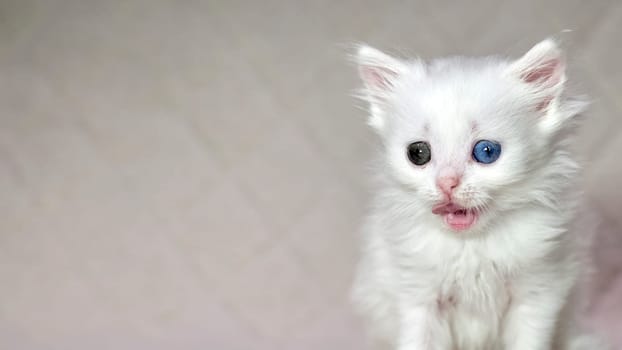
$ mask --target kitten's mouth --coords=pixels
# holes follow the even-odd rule
[[[479,215],[476,210],[462,207],[451,202],[435,205],[432,209],[432,213],[443,217],[446,224],[455,231],[462,231],[468,229],[475,224]]]

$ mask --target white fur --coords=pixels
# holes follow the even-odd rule
[[[419,60],[403,61],[366,46],[360,47],[357,58],[360,74],[365,84],[361,95],[370,105],[370,124],[380,135],[383,147],[375,164],[378,188],[371,212],[364,226],[364,248],[352,295],[359,309],[369,320],[373,333],[397,350],[530,350],[595,349],[593,344],[578,336],[571,316],[576,283],[582,268],[581,236],[588,233],[569,230],[579,200],[575,178],[579,167],[568,149],[577,115],[585,108],[585,103],[564,97],[565,67],[561,52],[553,40],[544,40],[520,59],[513,61],[497,57],[438,59],[427,64]],[[434,183],[438,174],[449,166],[464,174],[454,199],[466,207],[478,207],[482,212],[477,225],[464,232],[453,232],[430,209],[443,197]],[[501,157],[494,163],[484,166],[470,159],[473,143],[480,139],[494,139],[503,145]],[[433,160],[421,168],[411,164],[406,155],[406,145],[419,140],[430,142]],[[526,82],[532,72],[544,74],[542,79]]]

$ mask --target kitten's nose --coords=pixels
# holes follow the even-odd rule
[[[454,189],[458,186],[460,182],[460,178],[457,176],[445,176],[437,179],[437,185],[440,190],[445,194],[450,197]]]

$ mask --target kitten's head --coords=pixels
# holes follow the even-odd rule
[[[561,95],[566,79],[564,58],[554,40],[545,40],[535,46],[521,58],[513,61],[495,57],[477,58],[456,57],[436,60],[426,63],[420,60],[400,60],[366,46],[359,47],[357,58],[360,76],[365,84],[361,96],[370,103],[370,124],[382,138],[387,168],[383,169],[405,194],[412,198],[413,207],[445,227],[455,231],[472,230],[483,227],[506,212],[536,203],[554,205],[559,180],[573,172],[575,164],[564,149],[565,131],[572,117],[583,109],[583,104],[567,101]]]

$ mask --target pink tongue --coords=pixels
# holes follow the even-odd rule
[[[475,220],[475,216],[472,211],[466,210],[468,211],[464,211],[451,213],[446,214],[445,219],[447,224],[456,229],[463,229],[467,228],[473,224]]]

